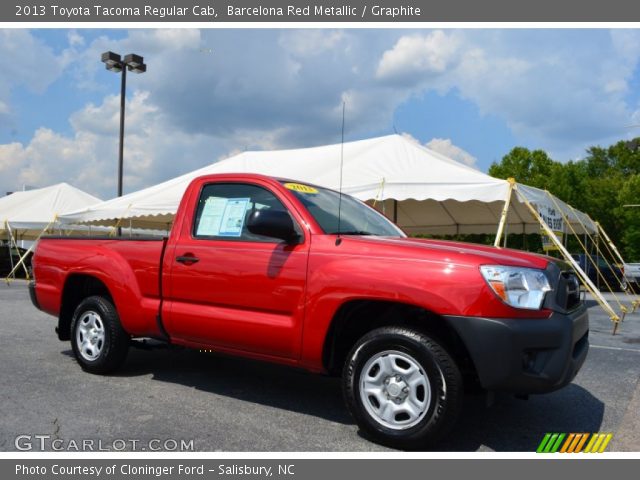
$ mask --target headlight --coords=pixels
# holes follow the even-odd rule
[[[480,270],[483,276],[489,285],[496,294],[502,300],[509,305],[517,308],[537,310],[541,308],[546,292],[552,290],[546,276],[542,270],[518,267],[498,266],[481,266]]]

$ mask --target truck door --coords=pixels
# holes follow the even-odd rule
[[[186,212],[180,232],[173,249],[167,251],[165,265],[171,269],[164,276],[166,284],[164,318],[165,327],[172,338],[190,343],[292,359],[299,357],[303,317],[307,262],[310,240],[308,235],[304,236],[294,216],[279,197],[264,185],[228,182],[207,184],[202,187],[195,202],[190,202],[191,212]],[[246,227],[247,218],[256,209],[275,209],[289,211],[301,235],[301,244],[289,245],[280,240],[250,233]]]

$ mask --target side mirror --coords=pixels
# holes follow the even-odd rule
[[[299,235],[295,230],[294,224],[288,212],[275,210],[255,210],[249,217],[247,223],[247,229],[253,234],[266,236],[276,238],[283,240],[289,244],[294,244],[299,242]]]

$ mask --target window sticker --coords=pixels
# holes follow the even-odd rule
[[[297,183],[285,183],[284,186],[288,189],[302,193],[309,194],[317,194],[318,190],[310,186]]]
[[[226,208],[228,200],[226,198],[214,197],[210,197],[206,200],[197,228],[196,235],[201,236],[217,236],[219,235],[222,218]]]
[[[232,237],[240,237],[241,235],[245,220],[247,208],[250,200],[249,198],[232,198],[227,200],[226,207],[222,216],[220,227],[219,236]]]
[[[196,235],[201,236],[209,236],[240,237],[245,219],[245,215],[250,199],[248,198],[233,198],[209,197],[206,201],[197,228]]]

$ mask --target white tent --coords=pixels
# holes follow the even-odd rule
[[[575,210],[546,191],[490,176],[421,145],[414,140],[400,135],[382,137],[346,143],[303,149],[245,152],[151,187],[108,201],[61,215],[62,222],[161,230],[168,230],[184,192],[191,181],[201,175],[220,173],[256,173],[339,189],[342,175],[342,191],[363,201],[367,201],[382,211],[410,234],[425,233],[442,234],[496,233],[496,246],[505,233],[538,233],[542,230],[567,261],[571,263],[583,282],[613,319],[620,319],[562,244],[558,232],[581,234],[586,232],[597,233],[598,226],[585,214]]]
[[[365,201],[375,204],[409,233],[455,234],[460,233],[494,233],[500,220],[505,201],[511,192],[509,181],[494,178],[427,148],[404,136],[392,135],[347,143],[310,148],[274,151],[248,151],[154,186],[86,208],[63,214],[62,221],[112,226],[119,223],[124,227],[168,229],[184,192],[190,181],[201,175],[217,173],[248,172],[292,179],[336,189],[340,187],[340,164],[343,157],[343,191]],[[508,233],[540,232],[539,220],[534,219],[523,201],[527,197],[539,208],[554,209],[555,205],[545,192],[534,188],[517,185],[517,198],[512,202],[507,219]],[[595,224],[585,215],[575,212],[559,201],[566,215],[578,233],[583,231],[582,223],[591,231],[595,231]]]
[[[65,183],[61,183],[47,187],[26,191],[20,191],[4,197],[0,198],[0,235],[6,237],[10,232],[16,240],[33,240],[38,238],[44,231],[53,227],[62,212],[85,208],[101,202],[100,199],[69,185]]]

